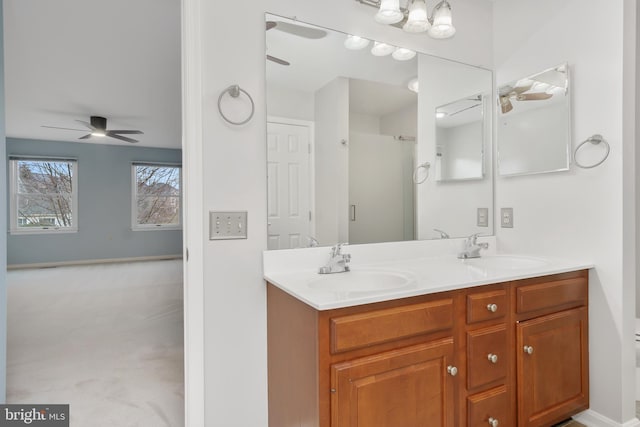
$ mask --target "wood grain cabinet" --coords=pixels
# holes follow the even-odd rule
[[[268,291],[269,427],[530,427],[547,427],[588,407],[587,271],[576,272],[338,309],[318,311],[269,284]]]

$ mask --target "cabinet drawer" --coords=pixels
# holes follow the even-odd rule
[[[507,312],[507,300],[506,291],[504,289],[487,292],[477,293],[467,295],[467,323],[470,324],[490,320],[504,318]]]
[[[467,414],[468,418],[467,423],[467,427],[486,427],[490,425],[490,419],[497,421],[496,425],[503,426],[509,426],[509,405],[506,386],[502,386],[482,393],[471,396],[467,399]]]
[[[587,301],[588,286],[586,277],[575,277],[565,279],[546,282],[518,287],[516,291],[516,308],[518,314],[530,313],[540,311],[548,311],[560,307],[564,308],[585,305]]]
[[[468,389],[473,389],[506,378],[508,361],[507,346],[507,336],[506,327],[503,323],[496,326],[468,332],[467,337],[467,381]]]
[[[453,328],[453,299],[449,298],[429,302],[367,312],[363,313],[332,318],[330,323],[331,331],[331,353],[336,353],[382,343],[389,341],[445,330]]]

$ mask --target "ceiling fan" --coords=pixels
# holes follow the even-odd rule
[[[323,30],[309,27],[281,21],[266,21],[266,31],[274,29],[303,38],[312,39],[320,39],[326,37],[327,32]],[[280,65],[289,66],[290,62],[280,58],[267,54],[267,59]]]
[[[546,92],[525,93],[533,88],[533,84],[529,84],[524,86],[518,86],[514,87],[510,86],[503,86],[499,92],[499,102],[503,115],[513,110],[512,100],[521,101],[543,100],[551,98],[554,95]]]
[[[111,130],[107,129],[107,120],[105,117],[97,116],[90,116],[90,123],[82,120],[76,120],[76,122],[83,124],[90,132],[78,139],[89,139],[93,137],[109,137],[131,143],[136,143],[139,141],[122,135],[135,134],[143,134],[143,132],[139,130]],[[50,126],[41,126],[47,128],[68,130],[85,132],[85,130]]]

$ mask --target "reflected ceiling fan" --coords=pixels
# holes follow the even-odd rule
[[[554,94],[543,92],[525,93],[533,88],[533,84],[528,84],[528,85],[512,87],[513,86],[503,86],[499,92],[499,102],[503,115],[513,110],[512,100],[521,101],[526,101],[543,100],[551,98]]]
[[[274,29],[303,38],[312,39],[320,39],[326,37],[327,33],[325,30],[318,29],[281,21],[266,21],[266,31]],[[267,54],[267,59],[280,65],[289,66],[290,62],[280,58]]]
[[[139,142],[138,140],[123,136],[124,135],[139,135],[144,133],[139,130],[111,130],[107,129],[107,120],[105,117],[97,116],[90,116],[90,123],[82,120],[75,120],[88,128],[89,133],[79,138],[80,139],[89,139],[93,137],[108,137],[131,143],[135,143]],[[78,129],[48,126],[41,126],[46,128],[68,130],[86,132],[84,129]]]

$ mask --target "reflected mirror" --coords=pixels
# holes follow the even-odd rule
[[[475,95],[436,108],[436,180],[441,181],[483,179],[484,113],[484,106],[485,98],[481,95]]]
[[[268,249],[278,249],[333,245],[339,242],[368,243],[437,238],[446,236],[433,230],[440,229],[453,238],[475,233],[492,234],[493,227],[489,219],[487,226],[477,227],[477,208],[485,208],[492,212],[493,198],[491,178],[475,186],[466,182],[437,184],[434,169],[424,184],[414,184],[414,172],[418,164],[436,164],[436,127],[435,108],[479,94],[489,94],[492,90],[492,73],[487,70],[410,51],[274,15],[266,14],[267,151]],[[483,145],[480,141],[481,175],[490,176],[491,156],[482,157]],[[483,132],[491,132],[490,113],[481,117]]]
[[[570,161],[570,105],[568,67],[566,63],[534,75],[500,86],[498,92],[499,115],[497,136],[498,144],[498,171],[501,176],[533,174],[568,170]]]

